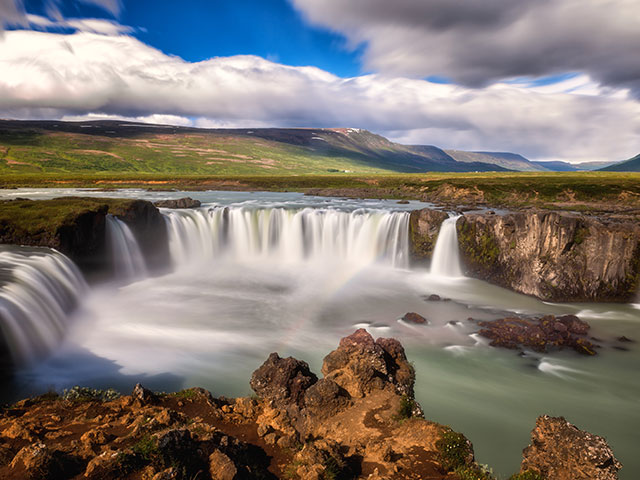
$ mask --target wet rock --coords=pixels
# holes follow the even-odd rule
[[[426,324],[428,323],[427,319],[420,315],[420,314],[413,312],[407,312],[401,319],[409,323],[420,324]]]
[[[524,319],[513,317],[490,321],[482,321],[477,323],[482,328],[478,333],[482,336],[491,340],[490,345],[496,347],[501,347],[510,349],[529,348],[537,352],[546,352],[550,349],[571,348],[581,354],[596,355],[596,346],[582,336],[588,332],[589,328],[588,324],[574,316],[557,317],[549,315],[536,320]]]
[[[628,343],[634,343],[634,341],[629,338],[625,336],[622,336],[617,339],[619,342]]]
[[[396,339],[379,339],[375,342],[371,335],[364,329],[360,329],[341,340],[338,348],[325,357],[322,369],[324,377],[333,381],[355,398],[361,398],[373,391],[386,389],[404,394],[413,394],[413,369],[407,360],[403,348]]]
[[[420,210],[412,211],[410,215],[409,227],[410,243],[410,252],[413,260],[419,262],[425,262],[431,259],[441,224],[448,217],[447,213],[439,210],[429,209],[422,209]]]
[[[560,322],[566,326],[569,332],[580,335],[586,335],[590,329],[590,325],[586,322],[581,320],[575,315],[565,315],[563,316],[557,317],[556,321]]]
[[[407,200],[401,200],[397,201],[397,204],[402,204],[404,205],[409,204],[411,203]]]
[[[181,478],[180,472],[177,468],[171,467],[155,474],[152,478],[152,480],[176,480]]]
[[[197,208],[201,206],[201,201],[193,199],[189,197],[185,197],[178,199],[162,200],[154,203],[155,206],[161,208],[182,209],[193,208]]]
[[[439,295],[435,294],[432,294],[427,297],[425,297],[425,300],[430,301],[441,301],[442,299]]]
[[[537,419],[536,426],[532,432],[530,445],[524,449],[521,472],[529,470],[537,471],[545,478],[552,480],[614,480],[618,478],[617,472],[622,466],[606,442],[604,438],[581,430],[568,422],[562,417],[556,417],[542,416]]]
[[[272,353],[262,366],[253,373],[250,383],[251,388],[261,397],[266,400],[270,400],[277,404],[284,405],[289,403],[302,404],[306,390],[317,381],[316,375],[311,372],[307,363],[291,357],[282,358],[276,353]]]

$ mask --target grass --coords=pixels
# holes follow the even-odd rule
[[[33,201],[27,200],[0,201],[0,236],[12,235],[18,238],[52,238],[60,227],[70,221],[81,212],[88,211],[97,211],[101,209],[106,209],[111,213],[117,214],[127,208],[133,202],[129,200],[80,198],[67,197],[58,199]]]
[[[209,188],[247,190],[292,191],[303,191],[311,189],[346,189],[381,198],[425,198],[440,199],[477,196],[489,204],[521,205],[551,203],[555,204],[613,200],[627,204],[640,203],[640,173],[597,172],[543,173],[441,173],[362,175],[217,175],[118,172],[114,173],[8,173],[0,175],[0,188],[34,187],[107,188],[137,188],[200,190]]]

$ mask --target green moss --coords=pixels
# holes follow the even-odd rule
[[[589,229],[586,227],[581,225],[576,228],[574,235],[573,242],[576,245],[581,245],[584,241],[589,235]]]
[[[546,480],[544,476],[538,472],[532,470],[528,470],[521,473],[515,474],[510,477],[509,480]]]
[[[20,236],[34,238],[53,238],[60,227],[72,222],[81,213],[91,211],[108,211],[115,214],[123,213],[133,202],[133,200],[84,198],[76,197],[67,197],[48,200],[40,200],[36,201],[26,200],[0,201],[0,236]]]
[[[414,408],[416,407],[415,401],[408,396],[404,394],[401,398],[397,413],[393,416],[395,420],[400,421],[408,419],[412,417]]]

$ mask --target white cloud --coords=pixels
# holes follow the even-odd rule
[[[631,87],[640,97],[640,63],[637,59],[640,48],[640,11],[637,0],[342,0],[290,0],[311,22],[344,34],[353,46],[361,44],[365,46],[364,60],[367,67],[375,71],[396,75],[409,75],[423,77],[434,75],[446,76],[466,85],[479,86],[514,77],[529,76],[537,77],[571,71],[582,72],[598,82],[619,87]]]
[[[67,35],[29,31],[8,31],[0,47],[0,116],[18,118],[83,118],[88,114],[178,124],[204,126],[250,127],[269,126],[331,127],[346,126],[366,128],[408,143],[434,144],[446,148],[515,151],[536,159],[594,160],[627,158],[640,152],[640,105],[623,92],[609,93],[584,76],[553,88],[533,88],[528,84],[498,83],[484,89],[432,83],[423,80],[377,75],[341,78],[314,67],[290,67],[252,56],[216,58],[194,64],[163,53],[129,36],[107,36],[84,32]]]

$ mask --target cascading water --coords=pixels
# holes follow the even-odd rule
[[[115,217],[107,214],[106,223],[106,227],[108,242],[110,246],[115,274],[116,278],[120,280],[131,280],[146,276],[147,271],[145,261],[138,244],[132,232],[127,224]]]
[[[444,277],[462,277],[463,275],[460,265],[458,240],[456,227],[457,222],[461,215],[454,215],[443,221],[437,239],[433,254],[430,272],[432,275]]]
[[[19,365],[31,362],[50,351],[62,340],[67,327],[69,314],[77,305],[81,296],[88,290],[80,271],[67,257],[53,250],[18,247],[0,249],[0,330],[5,344],[14,363]]]
[[[331,209],[302,209],[230,207],[183,211],[166,211],[170,238],[170,249],[175,266],[218,258],[227,255],[239,260],[257,258],[272,258],[282,262],[288,262],[336,260],[359,264],[382,263],[401,268],[408,267],[408,213],[377,210],[359,210],[348,212]]]

